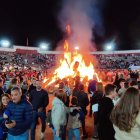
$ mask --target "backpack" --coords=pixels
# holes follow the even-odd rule
[[[53,128],[52,120],[51,113],[52,110],[49,110],[47,115],[46,120],[47,123],[50,128]]]

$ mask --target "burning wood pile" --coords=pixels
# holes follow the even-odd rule
[[[43,82],[45,86],[45,88],[57,86],[59,82],[63,80],[67,80],[69,83],[69,85],[73,87],[74,83],[76,77],[80,77],[80,81],[85,85],[88,85],[89,80],[92,80],[94,75],[96,76],[98,81],[102,81],[98,78],[97,72],[96,74],[93,63],[90,59],[89,54],[86,54],[85,56],[81,53],[80,52],[78,47],[75,48],[75,51],[70,51],[69,48],[69,44],[67,40],[65,40],[64,43],[64,54],[62,58],[61,57],[58,64],[58,68],[55,69],[51,76],[45,78]],[[69,26],[66,28],[68,36],[70,33],[70,28]],[[84,56],[88,62],[88,65],[85,61]]]

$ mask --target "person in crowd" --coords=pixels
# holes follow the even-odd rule
[[[67,117],[67,113],[68,113],[66,105],[65,107],[66,97],[66,92],[65,94],[64,90],[60,89],[58,91],[57,89],[54,93],[55,97],[52,103],[52,112],[51,117],[52,115],[53,132],[54,140],[66,140],[66,131]]]
[[[140,91],[140,81],[137,81],[138,88]]]
[[[3,84],[3,79],[0,78],[0,97],[3,93],[4,95]]]
[[[126,83],[125,79],[120,79],[119,82],[118,94],[120,98],[122,96],[126,89],[125,86],[125,81]]]
[[[60,82],[59,85],[59,89],[65,90],[64,91],[66,94],[66,101],[65,105],[68,107],[69,107],[70,97],[69,98],[70,94],[70,89],[68,85],[68,82],[66,81],[64,82]]]
[[[78,95],[77,94],[79,91],[79,82],[76,82],[74,86],[74,88],[72,92],[72,96]]]
[[[137,81],[138,76],[138,72],[132,71],[130,71],[130,77],[132,81]]]
[[[70,88],[67,80],[65,80],[64,83],[65,87],[64,85],[64,90],[67,96],[66,105],[68,108],[69,106],[70,101],[71,89]]]
[[[6,93],[11,94],[11,90],[13,87],[18,85],[19,84],[17,79],[15,78],[13,78],[10,82],[10,84],[6,92]]]
[[[74,95],[73,93],[73,96],[77,97],[78,101],[78,104],[81,108],[85,115],[86,117],[87,113],[87,106],[89,105],[89,101],[87,93],[85,93],[84,89],[84,85],[82,84],[80,84],[78,88],[78,93],[77,91]],[[83,138],[87,138],[88,137],[87,134],[85,127],[85,118],[82,122],[82,128],[83,134]]]
[[[115,77],[113,84],[117,86],[118,88],[119,86],[119,75],[117,71]]]
[[[75,96],[79,91],[79,86],[81,83],[79,75],[78,77],[77,75],[74,79],[74,88],[72,92],[72,96]]]
[[[73,111],[69,113],[68,124],[67,123],[68,133],[68,140],[72,140],[74,136],[75,140],[80,140],[80,129],[82,125],[81,122],[83,120],[80,120],[80,112],[79,113],[80,109],[82,111],[80,107],[78,106],[78,101],[77,97],[73,96],[71,100],[71,104],[70,108],[73,108],[77,107],[77,108],[79,107],[79,110],[77,109],[73,109]],[[81,116],[81,117],[85,117],[86,116]]]
[[[92,116],[92,108],[91,99],[93,95],[96,90],[96,87],[97,79],[95,75],[93,75],[93,80],[89,82],[88,88],[88,92],[90,95],[90,109],[89,116]]]
[[[112,99],[113,101],[113,99],[116,95],[116,86],[111,84],[107,84],[105,87],[105,96],[100,100],[98,108],[98,113],[99,123],[98,130],[99,140],[115,140],[114,135],[115,135],[115,131],[114,130],[113,125],[110,119],[110,114],[114,106]]]
[[[129,82],[125,82],[124,85],[125,90],[126,89],[129,88]]]
[[[42,127],[41,130],[41,139],[44,139],[45,135],[46,123],[46,108],[49,103],[49,99],[48,94],[46,90],[42,89],[42,81],[37,80],[36,83],[36,89],[31,91],[29,95],[29,101],[32,103],[33,107],[33,121],[31,127],[31,140],[35,140],[35,131],[38,118],[38,116],[41,120]]]
[[[27,96],[28,94],[29,85],[28,85],[27,81],[22,81],[21,85],[22,93]]]
[[[30,94],[31,91],[35,89],[36,89],[36,78],[33,77],[31,81],[31,85],[29,87],[28,93]]]
[[[140,138],[140,94],[139,90],[133,87],[129,87],[125,92],[119,101],[114,108],[111,114],[111,120],[113,123],[114,128],[116,133],[115,134],[115,139],[118,140],[139,140]]]
[[[7,106],[10,100],[10,96],[9,98],[8,94],[3,94],[1,95],[0,104],[0,132],[1,136],[0,134],[0,140],[6,140],[7,136],[8,130],[5,126],[5,119],[3,118],[3,114],[6,109]]]
[[[113,100],[114,105],[116,105],[118,101],[119,101],[121,97],[124,93],[127,88],[126,87],[126,83],[125,79],[120,79],[118,80],[118,84],[117,91],[118,91],[114,99]]]
[[[93,134],[94,136],[92,137],[97,139],[98,137],[98,122],[99,124],[98,119],[98,105],[100,101],[103,96],[103,84],[101,82],[97,82],[96,85],[96,90],[91,98],[90,102],[91,100],[91,102],[93,114],[94,122],[94,130]]]
[[[7,139],[10,140],[28,140],[28,130],[30,127],[32,122],[33,116],[33,110],[32,106],[29,101],[28,102],[24,96],[22,96],[22,92],[20,88],[16,86],[11,89],[11,100],[13,100],[9,102],[7,107],[4,113],[4,118],[8,120],[5,123],[5,125],[8,129],[8,135]]]
[[[10,84],[11,78],[7,75],[9,74],[7,74],[4,81],[3,88],[4,92],[6,92]]]
[[[131,81],[130,84],[130,86],[135,87],[137,89],[138,89],[138,85],[137,81]]]
[[[96,90],[96,86],[97,80],[96,76],[94,74],[93,78],[92,82],[91,80],[88,86],[88,90],[89,94],[92,94],[93,95]]]

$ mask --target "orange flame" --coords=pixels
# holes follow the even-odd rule
[[[64,42],[64,50],[68,51],[68,43],[66,39]]]
[[[98,81],[101,81],[98,77],[97,73],[95,73],[93,64],[90,61],[90,63],[87,67],[84,60],[82,54],[81,54],[77,52],[73,54],[71,53],[73,52],[68,51],[68,47],[69,48],[67,40],[65,40],[64,44],[64,48],[66,51],[64,53],[64,57],[59,61],[60,63],[58,68],[54,71],[53,75],[54,75],[48,83],[47,81],[48,85],[49,85],[55,82],[56,80],[70,77],[80,76],[82,80],[86,79],[89,80],[93,79],[93,75],[96,75]]]

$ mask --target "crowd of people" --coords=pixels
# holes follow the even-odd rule
[[[14,52],[1,52],[0,50],[0,56],[1,54],[0,61],[0,70],[3,71],[7,71],[13,69],[25,69],[29,67],[33,69],[36,69],[45,70],[53,68],[55,65],[56,67],[56,61],[58,56],[53,54],[21,54]]]
[[[140,55],[138,54],[109,54],[111,55],[105,54],[101,54],[99,55],[95,55],[96,59],[98,60],[99,64],[98,68],[101,69],[127,69],[132,65],[136,66],[140,66]]]
[[[2,59],[1,63],[0,82],[0,140],[36,140],[36,127],[38,123],[38,118],[40,118],[41,128],[40,139],[43,140],[48,137],[45,135],[46,125],[47,124],[51,127],[54,140],[72,140],[73,138],[76,140],[84,139],[88,138],[88,132],[86,128],[86,117],[88,116],[93,117],[93,139],[98,140],[129,140],[140,139],[139,133],[140,125],[140,117],[139,113],[140,103],[140,73],[138,70],[132,71],[125,68],[127,67],[119,67],[119,69],[101,69],[97,69],[97,74],[102,81],[99,82],[96,75],[93,75],[93,78],[85,84],[83,80],[78,75],[73,78],[73,85],[70,85],[70,81],[67,79],[60,79],[57,83],[57,87],[52,91],[54,98],[52,102],[52,107],[49,116],[46,110],[49,103],[50,91],[43,87],[43,81],[48,75],[47,70],[33,70],[29,64],[29,59],[19,55],[11,53],[8,59],[3,54],[0,59]],[[54,56],[41,55],[39,56],[31,56],[35,59],[34,63],[40,65],[40,62],[44,64],[48,61],[49,64],[54,60]],[[4,69],[7,60],[10,66],[6,65],[7,70]],[[26,65],[26,69],[17,67],[17,65],[21,67]],[[135,63],[139,64],[138,59]],[[86,107],[90,106],[89,111]]]
[[[13,66],[17,68],[34,67],[32,68],[43,70],[47,69],[51,69],[57,65],[57,59],[62,55],[60,54],[38,54],[40,53],[34,54],[22,54],[14,52],[1,52],[0,50],[0,59],[1,61],[0,66],[0,70],[4,70],[2,68],[5,70],[9,69],[10,66]],[[124,69],[129,69],[131,65],[136,66],[140,66],[140,55],[138,54],[100,54],[95,54],[93,55],[97,62],[97,63],[94,67],[97,69],[101,70]]]

